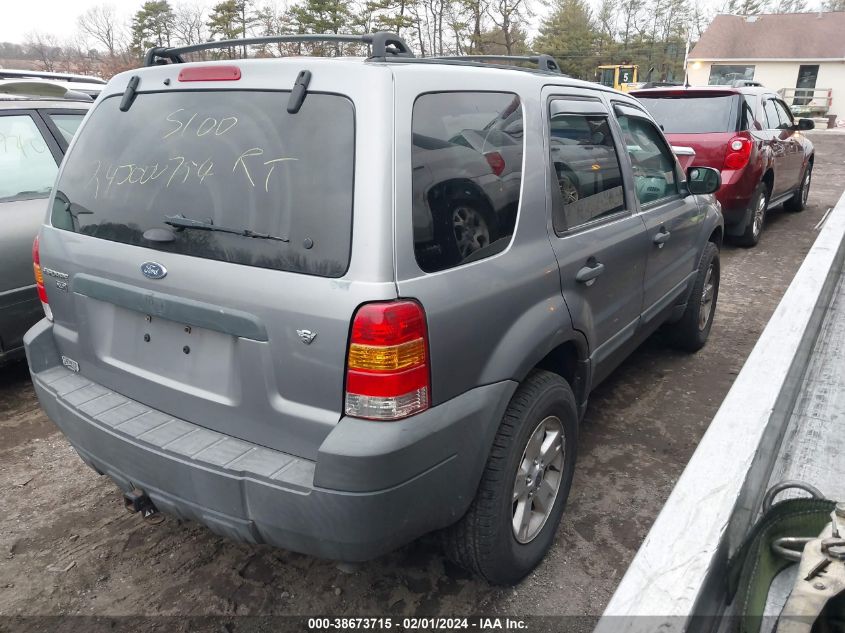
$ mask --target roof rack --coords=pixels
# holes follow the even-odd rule
[[[539,70],[548,71],[563,74],[559,66],[552,56],[545,54],[539,55],[524,56],[502,55],[466,55],[444,56],[438,56],[427,58],[437,60],[453,60],[483,62],[489,61],[516,62],[528,62],[537,64]]]
[[[370,59],[383,60],[396,57],[412,58],[414,55],[410,48],[402,38],[395,34],[387,32],[377,32],[360,35],[342,34],[297,34],[259,37],[214,41],[179,47],[155,47],[148,50],[145,55],[144,66],[151,66],[164,63],[184,63],[183,54],[218,48],[227,48],[274,43],[330,42],[364,43],[371,47]]]

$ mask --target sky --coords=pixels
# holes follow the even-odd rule
[[[0,0],[0,41],[23,43],[27,33],[35,30],[53,34],[62,40],[71,36],[77,31],[76,21],[78,16],[92,7],[104,4],[111,5],[128,21],[144,0]],[[543,13],[544,0],[534,0],[532,4],[538,14]],[[213,0],[190,0],[199,4],[212,5]],[[284,6],[283,0],[277,0],[276,5]]]
[[[27,33],[36,30],[56,35],[61,40],[72,36],[77,30],[76,20],[79,15],[91,7],[103,4],[111,4],[128,18],[134,8],[142,2],[131,0],[115,0],[108,2],[101,0],[0,0],[0,41],[23,43]]]

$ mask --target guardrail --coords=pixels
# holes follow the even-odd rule
[[[718,625],[718,619],[725,611],[725,574],[728,557],[736,550],[757,515],[824,315],[845,262],[845,193],[829,215],[819,235],[759,339],[609,603],[595,633],[632,633],[713,631]]]

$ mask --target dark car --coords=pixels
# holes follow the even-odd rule
[[[91,103],[91,99],[82,94],[83,101],[4,93],[4,81],[0,80],[0,261],[3,273],[0,277],[0,363],[23,356],[23,334],[44,315],[36,288],[31,255],[34,239],[43,220],[49,196],[61,161],[70,141]]]
[[[813,144],[801,133],[814,127],[811,119],[795,120],[789,108],[778,95],[766,88],[742,86],[728,87],[704,87],[639,90],[630,93],[639,99],[662,126],[667,137],[673,145],[691,147],[697,152],[692,165],[713,167],[722,171],[722,186],[716,195],[722,205],[727,235],[743,246],[755,246],[759,240],[767,210],[781,203],[790,211],[803,211],[810,189],[814,156]]]

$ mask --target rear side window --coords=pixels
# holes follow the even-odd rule
[[[523,145],[522,108],[518,96],[510,93],[452,92],[421,95],[414,105],[412,125],[412,213],[415,257],[420,268],[427,272],[443,270],[488,257],[506,249],[513,233],[519,204],[522,175]]]
[[[550,105],[550,161],[555,173],[559,195],[553,191],[553,225],[556,232],[560,233],[616,213],[625,209],[620,164],[606,115],[594,114],[576,114],[567,111],[567,102],[555,99]]]
[[[139,94],[128,112],[119,111],[120,97],[108,97],[95,108],[66,160],[52,207],[53,226],[95,237],[176,253],[246,265],[332,277],[343,276],[348,266],[351,242],[354,159],[354,115],[352,103],[344,96],[308,93],[299,112],[290,115],[285,108],[289,92],[275,91],[178,91]],[[194,221],[205,226],[183,228]]]
[[[38,127],[29,115],[0,116],[0,202],[48,197],[58,170],[57,164]]]
[[[678,133],[707,133],[732,132],[737,130],[740,95],[719,95],[717,96],[669,96],[639,97],[639,99],[667,134]]]

